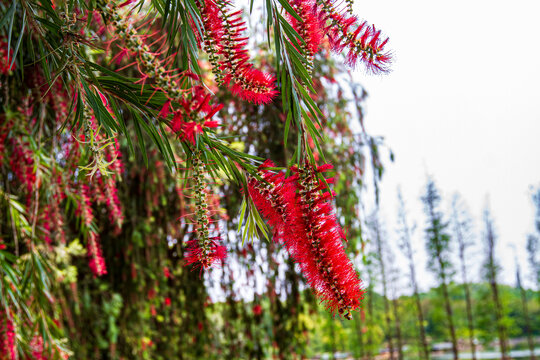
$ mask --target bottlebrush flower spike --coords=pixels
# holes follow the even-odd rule
[[[4,75],[8,75],[10,72],[15,70],[15,61],[12,65],[13,55],[13,50],[8,48],[8,43],[3,39],[5,38],[0,38],[0,74]]]
[[[324,25],[323,21],[316,13],[317,4],[315,0],[296,0],[291,1],[291,5],[297,14],[302,20],[300,21],[296,18],[288,14],[288,18],[291,25],[306,43],[297,42],[296,46],[302,48],[306,54],[308,62],[308,70],[311,72],[313,64],[312,64],[314,54],[318,52],[319,46],[323,40],[324,32],[323,34]]]
[[[286,181],[284,173],[275,173],[267,170],[276,166],[271,160],[267,160],[259,167],[258,171],[264,181],[262,182],[253,177],[248,180],[248,188],[249,194],[257,208],[262,215],[267,221],[274,232],[274,239],[281,242],[286,237],[285,233],[287,224],[293,221],[296,217],[290,218],[291,212],[297,208],[296,199],[296,188],[292,182]]]
[[[187,98],[179,100],[180,107],[175,112],[170,126],[172,131],[178,134],[181,140],[187,140],[194,144],[196,143],[196,137],[204,132],[204,128],[215,128],[219,126],[218,122],[212,119],[217,112],[223,108],[223,104],[210,104],[211,95],[205,92],[204,88],[200,86],[193,87],[191,99]]]
[[[374,25],[369,25],[366,21],[359,23],[355,16],[349,16],[346,11],[337,11],[336,0],[317,0],[320,5],[321,11],[321,16],[324,20],[329,22],[325,32],[328,34],[333,51],[340,53],[347,49],[347,61],[351,66],[355,66],[359,60],[363,62],[369,72],[374,73],[382,73],[388,71],[391,60],[391,55],[384,48],[388,41],[388,38],[383,38],[381,31],[376,29]]]
[[[204,182],[204,164],[200,157],[201,155],[199,151],[195,151],[192,159],[193,175],[195,183],[194,194],[196,210],[196,221],[194,225],[196,232],[196,238],[187,242],[186,265],[194,264],[196,267],[200,267],[201,271],[214,265],[225,258],[227,253],[225,246],[221,245],[219,237],[210,237],[210,216],[208,208],[208,199]]]
[[[76,213],[81,222],[81,227],[84,228],[87,235],[87,255],[89,258],[89,266],[95,276],[100,276],[106,274],[107,272],[99,240],[99,235],[92,229],[94,217],[89,196],[90,190],[87,185],[80,185],[79,192],[80,199]]]
[[[361,282],[344,250],[342,241],[345,237],[330,204],[331,192],[321,193],[321,189],[326,188],[326,184],[318,179],[317,173],[328,170],[330,166],[323,166],[316,169],[306,161],[303,167],[294,169],[295,175],[287,179],[281,174],[274,174],[263,168],[259,169],[265,183],[252,178],[249,183],[250,194],[256,206],[274,230],[275,238],[284,243],[288,251],[299,265],[307,281],[332,313],[338,312],[348,319],[352,318],[351,312],[359,307],[362,296]],[[273,163],[267,162],[263,166],[268,167]]]
[[[167,69],[171,59],[159,59],[161,52],[155,53],[151,51],[151,45],[146,44],[146,41],[151,38],[151,35],[143,34],[138,34],[136,28],[130,19],[119,15],[118,8],[114,1],[109,1],[103,10],[109,23],[112,27],[115,37],[123,41],[120,46],[121,52],[131,54],[135,57],[135,62],[142,77],[141,82],[143,82],[147,79],[155,79],[154,88],[163,92],[167,97],[168,101],[177,102],[183,98],[183,89],[182,85],[183,81],[189,78],[197,80],[197,76],[188,72],[177,72]],[[165,105],[161,116],[168,114]],[[128,0],[124,5],[130,4]]]
[[[16,336],[15,331],[12,320],[6,316],[6,312],[2,312],[2,315],[0,315],[0,358],[5,359],[17,359],[16,346]]]
[[[232,93],[247,101],[259,104],[265,104],[270,102],[278,92],[275,87],[275,78],[270,74],[258,70],[249,62],[250,58],[249,53],[246,47],[248,38],[242,34],[247,28],[242,18],[242,11],[232,12],[229,8],[231,2],[226,0],[206,0],[201,11],[203,15],[203,22],[205,29],[204,49],[209,53],[209,59],[212,65],[218,84],[222,83],[229,87]]]

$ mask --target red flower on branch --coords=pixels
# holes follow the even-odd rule
[[[329,200],[334,196],[327,188],[327,182],[319,179],[319,174],[330,169],[332,165],[324,165],[316,169],[307,162],[300,168],[291,169],[296,173],[285,180],[284,174],[271,172],[266,168],[273,167],[273,163],[267,161],[258,169],[264,181],[252,178],[249,183],[249,192],[255,204],[274,231],[274,237],[283,243],[300,267],[307,281],[332,313],[338,312],[348,319],[352,318],[351,311],[359,307],[363,292],[361,288],[361,283],[351,262],[345,252],[342,241],[345,237],[333,211],[333,207]]]
[[[204,133],[204,128],[216,128],[220,125],[218,121],[212,120],[215,114],[224,107],[222,104],[210,104],[211,96],[205,92],[204,88],[198,86],[194,88],[193,93],[190,99],[184,98],[179,103],[180,107],[174,111],[174,115],[172,119],[170,127],[173,132],[178,134],[181,139],[195,144],[197,136]],[[159,114],[169,114],[169,108],[172,106],[170,102],[166,102]]]
[[[242,11],[231,12],[229,8],[231,2],[224,0],[206,0],[201,11],[203,15],[203,22],[205,29],[204,49],[209,53],[209,58],[212,65],[218,84],[222,83],[229,87],[232,93],[245,100],[258,104],[265,104],[271,102],[278,92],[275,87],[275,78],[271,74],[265,73],[257,69],[249,62],[250,58],[249,52],[246,48],[249,39],[242,34],[247,28],[245,23],[242,19]]]
[[[292,27],[293,27],[306,43],[306,49],[309,57],[317,53],[324,36],[323,30],[324,24],[322,20],[316,12],[317,6],[316,0],[291,0],[291,5],[301,19],[300,21],[295,17],[288,14],[288,18]],[[303,47],[304,45],[297,41],[297,46]]]
[[[15,63],[14,61],[12,65],[13,57],[13,50],[8,48],[8,46],[7,42],[0,38],[0,74],[4,75],[8,75],[10,71],[14,71],[15,69]]]
[[[227,254],[226,247],[220,244],[221,239],[218,237],[213,237],[203,244],[200,243],[199,239],[193,239],[188,241],[186,251],[186,265],[190,265],[195,264],[196,267],[200,267],[202,271],[220,263],[220,262],[226,258]]]
[[[382,36],[381,31],[376,29],[374,25],[370,25],[365,21],[359,22],[355,16],[350,16],[347,10],[337,11],[336,0],[321,0],[320,16],[329,23],[325,30],[328,35],[333,52],[340,53],[346,51],[347,62],[352,66],[356,65],[358,61],[362,61],[370,73],[382,73],[388,71],[391,60],[391,56],[389,52],[384,49],[389,39]]]

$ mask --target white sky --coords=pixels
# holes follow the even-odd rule
[[[358,80],[368,91],[366,127],[369,133],[383,135],[397,157],[394,164],[388,163],[382,187],[382,211],[390,234],[394,235],[396,207],[396,186],[400,184],[410,211],[410,222],[415,221],[421,230],[425,224],[420,199],[427,173],[433,175],[445,201],[445,211],[454,191],[459,191],[476,219],[476,232],[480,234],[482,210],[488,195],[499,238],[497,254],[503,267],[502,280],[510,285],[515,283],[514,253],[510,244],[516,245],[520,262],[526,267],[525,237],[533,228],[533,207],[530,198],[530,185],[540,185],[540,19],[540,1],[457,0],[449,2],[421,0],[356,0],[354,12],[390,36],[389,48],[396,54],[392,73],[381,77],[367,76],[357,71]],[[422,231],[417,231],[416,236],[421,284],[424,289],[433,284],[432,279],[425,271],[425,260]],[[479,253],[473,261],[477,264],[481,258]],[[474,269],[473,280],[477,279],[478,273]]]

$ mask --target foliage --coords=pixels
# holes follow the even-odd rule
[[[363,64],[369,72],[385,72],[390,62],[386,39],[375,27],[356,20],[349,7],[330,0],[306,1],[266,0],[262,14],[264,27],[254,30],[263,39],[248,44],[244,15],[226,0],[79,1],[18,1],[0,3],[0,102],[3,108],[0,117],[0,212],[1,322],[6,345],[1,355],[11,358],[184,358],[291,357],[306,351],[306,330],[317,299],[303,288],[309,284],[332,312],[348,317],[360,306],[361,283],[348,254],[359,255],[363,242],[359,213],[366,161],[374,165],[376,182],[382,173],[382,162],[378,157],[381,140],[364,132],[361,104],[367,93],[350,81],[349,71],[329,57],[330,52],[345,52],[348,65]],[[261,174],[260,164],[269,157],[278,165],[266,170],[274,176],[299,183],[289,194],[290,212],[296,214],[295,236],[288,239],[285,247],[270,240],[279,240],[278,229],[254,201],[249,184],[272,185]],[[299,273],[296,263],[306,272],[307,283]],[[339,266],[330,266],[337,257]]]

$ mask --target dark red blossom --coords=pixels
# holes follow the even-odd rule
[[[254,315],[256,316],[260,316],[262,314],[263,310],[261,305],[259,304],[257,304],[253,306],[252,310]]]
[[[389,39],[382,36],[381,31],[376,29],[374,25],[369,25],[366,21],[361,22],[354,16],[350,15],[347,10],[337,11],[336,0],[321,0],[320,15],[328,24],[325,30],[329,38],[332,50],[337,53],[341,53],[346,52],[347,63],[354,67],[359,61],[363,62],[369,72],[374,73],[378,73],[387,72],[391,61],[391,56],[389,52],[384,49]]]
[[[76,212],[77,216],[81,219],[81,225],[86,233],[87,249],[87,255],[89,259],[89,266],[95,276],[101,276],[107,273],[98,234],[94,231],[93,226],[94,217],[89,196],[90,190],[87,185],[81,185],[79,191],[80,200]]]
[[[187,266],[193,264],[203,270],[207,269],[215,265],[219,265],[226,257],[227,253],[226,247],[220,244],[221,239],[218,237],[213,237],[208,239],[207,244],[201,244],[199,239],[188,240],[185,257]]]
[[[209,193],[206,187],[206,182],[204,173],[205,165],[201,158],[201,154],[199,150],[192,154],[191,162],[193,167],[193,173],[194,187],[193,196],[195,204],[195,216],[193,226],[196,237],[188,241],[185,255],[186,265],[194,265],[194,268],[200,268],[201,272],[224,260],[227,254],[226,247],[220,244],[221,240],[219,236],[211,236],[211,232],[218,233],[217,225],[211,229],[212,222],[210,208],[212,205],[209,199]]]
[[[271,102],[278,92],[275,87],[275,77],[256,68],[250,62],[249,52],[246,48],[248,39],[244,33],[247,28],[245,23],[242,19],[242,11],[231,11],[229,2],[225,0],[206,0],[202,9],[203,19],[205,30],[204,48],[209,54],[209,58],[218,82],[227,85],[232,93],[245,100],[258,104],[265,104]]]
[[[3,310],[0,316],[0,358],[5,359],[16,359],[17,355],[16,350],[16,345],[15,340],[16,336],[15,331],[12,320],[6,316],[6,314]]]
[[[319,174],[330,169],[329,164],[316,168],[307,162],[300,168],[293,168],[294,175],[286,179],[282,173],[271,172],[267,167],[273,167],[273,163],[267,161],[258,169],[263,181],[252,178],[249,183],[249,192],[255,204],[274,231],[274,238],[283,243],[300,267],[307,281],[332,313],[338,312],[348,318],[352,316],[350,312],[358,308],[362,297],[361,283],[343,247],[344,234],[338,223],[331,202],[332,192],[327,189],[327,184],[319,178]]]
[[[316,0],[291,0],[291,5],[301,19],[300,21],[295,16],[288,15],[289,22],[306,43],[305,50],[307,50],[308,56],[312,56],[318,52],[319,46],[323,40],[324,32],[323,34],[324,25],[323,20],[318,15],[316,10],[317,6]],[[301,42],[297,42],[296,46],[305,47]]]
[[[223,108],[222,104],[210,104],[211,96],[201,86],[197,86],[193,89],[191,97],[182,99],[179,103],[179,107],[174,113],[170,127],[173,132],[178,134],[181,139],[195,144],[197,136],[204,133],[204,128],[215,128],[219,126],[219,122],[213,119],[214,115]],[[171,105],[166,103],[160,113],[167,113],[168,109]]]
[[[35,171],[33,153],[28,142],[20,139],[13,138],[11,139],[12,151],[9,161],[11,169],[20,182],[24,184],[28,193],[31,194],[36,182],[36,173]]]
[[[15,70],[15,63],[14,61],[12,65],[13,55],[13,50],[9,48],[8,47],[8,43],[2,38],[0,38],[0,74],[7,75],[10,73],[8,72]]]

